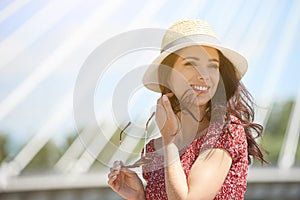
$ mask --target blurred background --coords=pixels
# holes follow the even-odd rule
[[[113,193],[106,184],[109,167],[113,160],[121,159],[129,164],[138,158],[144,139],[143,135],[135,135],[125,134],[123,147],[127,153],[123,154],[119,150],[119,131],[126,125],[126,121],[134,121],[138,126],[143,127],[148,115],[155,105],[157,95],[142,88],[135,91],[126,99],[128,115],[117,124],[114,120],[114,113],[111,102],[114,90],[124,74],[142,64],[148,64],[160,53],[156,51],[145,51],[140,54],[131,54],[108,67],[102,65],[103,72],[99,78],[93,99],[97,124],[88,126],[76,124],[74,119],[73,96],[77,78],[82,67],[89,55],[100,45],[112,37],[127,31],[143,28],[158,28],[165,29],[178,20],[198,18],[208,21],[217,35],[224,44],[239,51],[248,58],[249,68],[243,80],[256,101],[256,121],[264,125],[264,137],[259,141],[269,153],[265,155],[270,164],[265,165],[255,162],[250,167],[246,199],[300,199],[300,148],[299,144],[300,122],[300,67],[299,49],[300,43],[300,0],[192,0],[188,1],[168,0],[130,0],[126,1],[116,0],[106,1],[86,0],[0,0],[0,187],[0,199],[30,199],[34,200],[55,199],[122,199]],[[99,137],[99,127],[105,134]],[[150,130],[156,130],[152,122]],[[148,139],[157,135],[151,133]]]

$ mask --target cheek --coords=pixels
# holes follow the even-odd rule
[[[185,76],[180,73],[176,71],[172,71],[172,72],[168,80],[168,85],[170,90],[178,97],[179,97],[189,88],[189,84]]]
[[[220,79],[220,74],[218,73],[216,74],[215,74],[211,76],[211,80],[213,84],[213,92],[214,94],[218,86]]]
[[[180,86],[189,85],[187,76],[185,75],[187,74],[184,74],[178,71],[174,70],[171,73],[169,80],[169,84],[177,87]]]
[[[213,83],[214,84],[218,85],[220,79],[220,75],[219,71],[213,73],[212,74],[211,72],[210,77]]]

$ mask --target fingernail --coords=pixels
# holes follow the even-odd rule
[[[120,164],[120,161],[114,161],[113,165],[116,166]]]
[[[164,94],[162,98],[163,100],[163,101],[167,102],[168,101],[168,97],[165,95]]]

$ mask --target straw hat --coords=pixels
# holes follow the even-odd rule
[[[176,23],[171,26],[166,32],[163,38],[161,48],[161,53],[153,62],[148,68],[145,73],[143,79],[143,84],[149,89],[156,92],[161,92],[159,87],[158,72],[158,68],[162,61],[169,55],[173,52],[186,47],[196,45],[208,46],[217,49],[222,52],[224,56],[228,58],[233,64],[236,71],[236,75],[239,80],[243,77],[247,70],[248,66],[247,61],[244,56],[237,52],[221,45],[220,41],[218,40],[216,36],[207,22],[200,20],[184,20]]]

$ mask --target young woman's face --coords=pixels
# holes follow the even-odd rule
[[[180,50],[176,53],[179,57],[175,62],[169,78],[168,83],[170,88],[174,93],[180,101],[194,104],[198,106],[203,106],[207,104],[215,94],[218,84],[220,76],[219,69],[220,64],[219,61],[219,57],[218,53],[216,49],[210,47],[200,46],[191,46]]]

